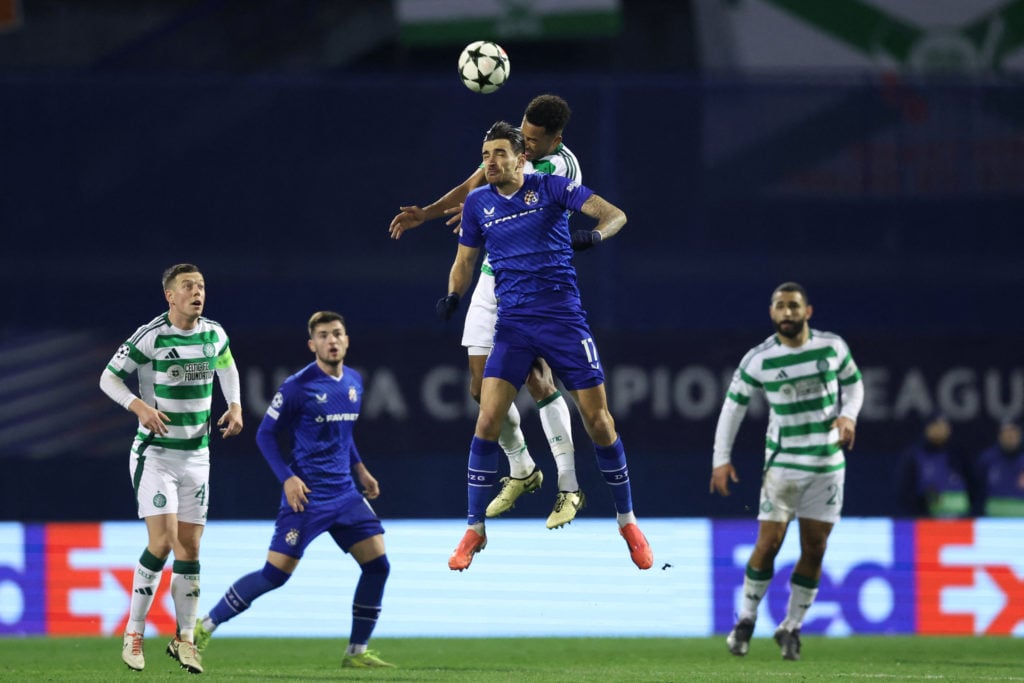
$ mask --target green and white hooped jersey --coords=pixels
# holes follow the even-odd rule
[[[809,340],[798,349],[783,345],[774,334],[745,355],[734,375],[725,402],[734,401],[741,417],[754,390],[762,389],[771,409],[765,444],[766,467],[780,467],[811,472],[828,472],[841,469],[846,465],[837,430],[830,425],[840,414],[855,420],[862,404],[861,375],[844,340],[833,333],[810,330]],[[839,391],[853,386],[857,385],[856,400],[841,406]],[[716,455],[724,444],[716,443]]]
[[[166,313],[138,329],[135,334],[122,344],[108,364],[106,368],[123,380],[134,372],[138,373],[140,399],[165,413],[170,419],[166,436],[156,436],[140,424],[136,439],[146,445],[147,454],[184,456],[208,454],[214,376],[217,370],[229,367],[233,364],[227,333],[219,323],[200,317],[194,330],[182,330],[172,326]]]
[[[561,176],[574,180],[579,184],[582,184],[582,175],[577,158],[564,144],[559,144],[557,148],[550,154],[534,162],[527,162],[526,173],[538,173]]]
[[[540,173],[550,175],[556,175],[568,178],[582,185],[582,175],[577,158],[573,152],[561,142],[552,153],[534,162],[527,161],[523,173]],[[481,268],[482,274],[493,277],[494,274],[487,255],[485,255]]]

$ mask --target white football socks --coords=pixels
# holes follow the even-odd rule
[[[754,580],[745,574],[743,584],[743,595],[739,615],[740,619],[745,619],[756,620],[758,607],[766,592],[772,579],[760,580]]]
[[[525,438],[521,429],[521,418],[517,406],[513,402],[509,408],[507,416],[503,423],[498,440],[509,461],[510,471],[510,476],[514,478],[526,478],[535,468],[535,463],[530,454],[525,442]]]
[[[170,588],[174,603],[179,632],[178,637],[181,641],[194,642],[194,631],[198,610],[200,591],[200,577],[198,573],[192,574],[185,574],[174,572],[172,576]]]
[[[125,631],[127,633],[144,633],[147,617],[156,595],[163,571],[154,572],[138,563],[133,578],[129,617]]]
[[[541,424],[556,463],[559,491],[579,491],[579,484],[576,476],[574,452],[574,446],[571,433],[571,418],[567,403],[561,395],[557,395],[554,399],[547,399],[547,404],[543,401],[538,403]]]

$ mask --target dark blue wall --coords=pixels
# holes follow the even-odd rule
[[[473,96],[452,77],[373,75],[325,77],[129,76],[20,73],[0,76],[0,222],[3,226],[0,283],[7,295],[0,325],[0,373],[11,378],[45,370],[48,358],[21,365],[13,352],[73,333],[90,334],[90,357],[73,378],[93,380],[118,342],[163,308],[159,274],[169,263],[192,261],[204,268],[210,295],[207,312],[231,332],[240,365],[263,373],[303,363],[303,321],[317,308],[339,309],[351,322],[354,365],[391,366],[412,390],[432,363],[462,368],[458,322],[444,328],[433,320],[433,301],[444,292],[455,240],[439,221],[392,242],[386,227],[402,203],[427,203],[467,176],[478,163],[481,134],[497,118],[518,121],[526,102],[541,91],[561,93],[575,109],[565,138],[582,161],[585,183],[627,211],[630,222],[617,239],[578,259],[584,295],[607,364],[682,367],[701,363],[725,374],[747,348],[768,334],[767,297],[777,282],[795,278],[810,288],[818,324],[847,336],[860,362],[892,370],[924,367],[932,379],[954,364],[996,369],[1006,378],[1019,368],[1024,272],[1019,226],[1024,204],[1023,103],[1020,88],[1004,84],[896,83],[872,77],[849,81],[720,81],[648,76],[586,77],[557,74],[516,78],[495,95]],[[0,456],[24,477],[3,477],[0,518],[92,518],[131,515],[126,456],[132,421],[91,388],[74,402],[95,402],[106,427],[66,449],[32,450],[39,434],[17,439],[26,392],[0,394]],[[754,499],[763,420],[744,425],[748,490],[728,501],[709,500],[706,491],[714,419],[662,421],[642,411],[619,422],[631,451],[640,512],[652,514],[746,514]],[[407,420],[365,419],[359,429],[369,458],[395,495],[378,506],[389,516],[458,515],[463,509],[464,450],[473,426],[471,413],[445,424],[415,411]],[[277,490],[252,444],[258,411],[238,445],[215,444],[214,479],[222,518],[271,515]],[[876,474],[915,434],[921,417],[912,413],[864,423],[858,448],[872,467],[850,467],[848,510],[861,514],[889,514],[892,492]],[[981,409],[958,424],[970,448],[987,446],[994,417]],[[610,510],[591,474],[589,445],[577,423],[581,473],[594,490],[593,515]],[[447,500],[423,499],[424,485],[451,491]],[[19,484],[27,477],[49,493],[42,499]],[[81,488],[110,490],[100,502]]]
[[[312,283],[354,292],[344,307],[367,325],[418,328],[435,289],[441,288],[453,245],[439,222],[396,243],[387,239],[387,224],[403,202],[428,203],[475,168],[482,131],[498,117],[517,121],[527,100],[540,91],[558,91],[575,107],[565,138],[581,159],[586,183],[629,212],[630,223],[621,238],[581,265],[591,306],[608,325],[647,329],[746,329],[755,322],[741,305],[786,277],[804,281],[819,300],[843,304],[843,329],[897,328],[913,333],[959,328],[948,305],[970,302],[970,328],[1021,333],[1021,316],[1005,316],[1011,288],[1021,283],[1018,221],[1024,198],[1021,89],[1010,86],[908,86],[897,96],[875,79],[843,83],[723,83],[647,77],[601,80],[564,76],[517,79],[493,96],[472,95],[451,78],[287,78],[10,76],[0,80],[0,136],[4,157],[5,280],[29,285],[33,294],[10,302],[5,328],[33,321],[36,298],[57,300],[71,282],[88,297],[118,287],[119,305],[64,310],[68,322],[123,328],[126,313],[160,301],[148,287],[164,264],[187,259],[201,263],[220,292],[276,307],[317,295]],[[692,314],[680,301],[690,287],[723,303]],[[251,318],[247,307],[225,316],[237,328]]]

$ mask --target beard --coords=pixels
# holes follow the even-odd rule
[[[788,320],[775,323],[775,327],[778,334],[789,339],[797,338],[804,329],[806,322],[805,318],[800,320]]]
[[[343,362],[343,358],[340,354],[336,357],[332,357],[326,354],[318,354],[318,359],[324,364],[330,367],[335,367],[339,366]]]

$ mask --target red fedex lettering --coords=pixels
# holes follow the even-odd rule
[[[76,523],[72,524],[48,524],[45,528],[46,625],[50,635],[104,635],[102,615],[73,613],[71,606],[71,592],[78,590],[101,590],[103,586],[103,573],[108,572],[114,576],[130,600],[135,567],[101,568],[77,568],[72,566],[70,559],[72,552],[85,549],[98,549],[102,547],[101,525],[97,523]],[[174,633],[177,626],[175,616],[166,610],[163,600],[155,599],[146,620],[161,633]],[[172,572],[164,571],[158,589],[158,595],[167,595],[162,592],[168,590]],[[123,631],[130,613],[130,608],[120,617],[115,634]]]
[[[70,595],[72,590],[101,588],[101,569],[78,569],[71,567],[70,553],[80,548],[100,548],[100,525],[95,523],[73,524],[46,524],[44,552],[45,559],[46,613],[47,632],[52,635],[99,635],[101,631],[101,621],[98,615],[76,615],[71,612]]]
[[[974,585],[974,566],[946,566],[941,563],[941,552],[946,545],[972,545],[974,541],[973,521],[968,520],[919,521],[916,525],[917,565],[916,599],[917,611],[917,632],[921,634],[974,634],[975,618],[972,613],[943,613],[941,603],[943,590],[952,587],[970,587]]]
[[[975,586],[974,573],[981,568],[989,575],[1005,597],[1003,608],[985,629],[986,634],[1009,635],[1024,618],[1024,578],[1018,577],[1012,568],[1006,565],[968,565],[948,566],[941,563],[941,553],[946,546],[972,546],[974,542],[974,523],[969,520],[950,521],[921,521],[916,524],[917,566],[917,632],[923,634],[974,634],[976,627],[976,618],[974,613],[944,613],[941,604],[943,589]]]
[[[1006,596],[1005,606],[989,625],[984,633],[1007,635],[1011,634],[1016,625],[1024,619],[1024,581],[1018,578],[1012,569],[1008,566],[987,566],[986,570]]]

